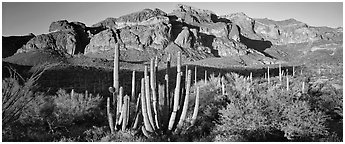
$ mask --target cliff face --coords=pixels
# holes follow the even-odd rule
[[[108,18],[97,23],[89,27],[80,22],[70,22],[63,20],[52,22],[49,28],[49,33],[36,36],[31,36],[20,45],[16,53],[22,53],[39,50],[53,50],[64,55],[74,55],[80,53],[93,57],[112,59],[112,55],[115,45],[120,44],[120,49],[123,54],[123,60],[132,60],[136,59],[146,60],[157,55],[161,55],[172,54],[177,51],[182,51],[187,60],[193,61],[209,57],[237,57],[249,55],[255,56],[257,63],[275,63],[276,60],[265,53],[265,50],[275,45],[284,45],[294,43],[298,43],[313,42],[322,40],[327,41],[342,41],[342,28],[335,29],[326,27],[313,27],[297,20],[291,19],[280,21],[276,21],[268,19],[255,19],[250,17],[243,13],[238,13],[220,16],[208,10],[204,10],[185,5],[179,4],[172,12],[168,14],[159,9],[146,9],[116,18]]]

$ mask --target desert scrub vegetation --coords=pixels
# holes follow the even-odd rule
[[[203,142],[222,141],[336,141],[342,141],[342,90],[334,88],[332,84],[314,77],[310,74],[298,75],[282,75],[275,77],[265,78],[239,75],[234,73],[224,74],[213,74],[191,84],[191,67],[183,72],[180,67],[179,75],[184,75],[184,79],[180,79],[180,92],[176,92],[175,86],[167,92],[168,86],[161,83],[154,83],[151,78],[155,78],[155,67],[149,76],[148,67],[144,73],[146,78],[136,82],[142,87],[134,89],[134,94],[126,97],[122,87],[118,92],[113,88],[107,97],[91,94],[87,91],[83,92],[68,91],[61,89],[52,94],[37,92],[31,87],[26,91],[31,91],[30,97],[22,108],[13,121],[12,120],[3,125],[3,141],[49,141],[72,142],[76,141],[99,142],[141,142],[174,141],[199,141]],[[3,80],[3,96],[15,83],[17,91],[24,90],[26,82],[6,83]],[[143,114],[147,115],[146,124],[151,124],[147,110],[150,110],[153,124],[158,124],[157,130],[149,133],[146,129]],[[179,102],[175,120],[170,131],[168,125],[174,107],[173,102]],[[158,112],[162,111],[167,113],[158,113],[156,119],[155,114],[153,96],[154,89],[159,97],[155,100]],[[175,93],[181,96],[178,100],[174,100]],[[113,122],[108,122],[110,111]],[[151,59],[151,67],[157,66]],[[148,108],[144,114],[142,107]],[[160,99],[169,95],[169,99]],[[160,105],[168,102],[171,105]],[[150,92],[147,98],[146,91]],[[150,102],[146,101],[151,96]],[[132,78],[135,79],[135,71]],[[184,123],[179,125],[180,120]],[[17,92],[12,94],[21,94]],[[113,132],[110,127],[114,128]]]
[[[327,122],[333,118],[329,114],[334,108],[342,105],[342,95],[338,92],[333,90],[332,94],[318,91],[319,95],[315,95],[315,91],[311,91],[311,85],[306,86],[306,90],[302,91],[302,85],[301,77],[285,76],[291,81],[287,83],[286,79],[280,82],[278,78],[272,77],[271,83],[265,82],[260,83],[261,79],[255,80],[252,83],[249,78],[232,73],[225,75],[228,81],[226,89],[228,93],[226,97],[228,102],[225,108],[219,108],[220,118],[220,122],[213,131],[214,141],[321,141],[333,139],[337,137],[335,141],[342,140],[341,137],[337,136],[328,129]],[[289,89],[286,88],[289,83]]]
[[[72,90],[72,92],[68,93],[64,90],[57,91],[55,95],[48,95],[45,93],[36,91],[38,86],[37,81],[43,73],[46,70],[54,66],[48,64],[39,69],[36,70],[29,79],[25,80],[18,74],[14,71],[12,71],[12,76],[3,80],[2,84],[3,102],[2,114],[3,118],[2,125],[3,123],[2,131],[3,141],[56,141],[63,137],[72,137],[79,133],[83,133],[87,127],[93,127],[88,125],[95,125],[102,122],[104,118],[100,109],[100,104],[103,98],[98,95],[92,95],[87,92],[83,93],[77,93]],[[87,122],[92,122],[92,124],[87,124]]]

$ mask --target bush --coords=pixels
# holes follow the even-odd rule
[[[11,127],[12,132],[7,135],[12,134],[14,138],[9,138],[6,140],[21,141],[54,141],[59,140],[63,137],[67,140],[73,139],[77,140],[77,138],[73,138],[73,136],[77,136],[85,131],[89,127],[97,124],[97,123],[105,121],[106,117],[104,116],[99,108],[102,98],[100,95],[95,96],[76,93],[72,96],[64,90],[59,90],[54,96],[46,95],[43,93],[36,93],[34,98],[26,105],[19,118],[17,123]],[[15,127],[20,126],[20,134]]]
[[[23,110],[26,106],[34,97],[34,90],[37,86],[36,82],[46,69],[39,69],[33,73],[31,77],[27,80],[26,81],[17,73],[12,69],[10,69],[11,74],[11,78],[5,78],[2,82],[2,124],[6,126],[11,125],[11,124],[16,122],[20,116]],[[19,84],[22,83],[24,84]]]
[[[187,113],[187,119],[190,119],[192,116],[195,102],[196,92],[196,88],[199,87],[200,89],[200,102],[198,114],[195,125],[192,127],[184,127],[180,135],[173,137],[172,141],[212,141],[214,138],[209,136],[213,129],[216,124],[219,123],[219,117],[218,110],[226,105],[225,97],[221,93],[221,76],[216,76],[212,74],[208,79],[207,83],[203,80],[202,80],[193,85],[191,92],[189,105],[189,113]]]
[[[24,112],[21,117],[22,123],[33,123],[42,121],[46,121],[52,126],[60,126],[58,125],[67,126],[72,125],[76,122],[81,121],[91,120],[85,118],[90,118],[92,114],[93,114],[100,109],[98,107],[102,100],[102,97],[98,95],[97,96],[93,96],[89,94],[88,95],[76,93],[72,96],[64,90],[61,89],[57,91],[56,95],[52,96],[45,96],[42,94],[36,97],[26,108]]]
[[[328,118],[324,112],[316,109],[312,109],[309,104],[310,96],[301,94],[298,84],[291,84],[291,89],[287,91],[284,85],[273,82],[273,81],[269,84],[266,83],[250,85],[247,79],[232,73],[226,77],[234,81],[227,86],[227,92],[230,94],[226,97],[229,102],[226,107],[219,110],[221,115],[220,124],[217,124],[216,128],[213,132],[216,136],[216,141],[283,141],[287,140],[304,141],[314,141],[319,138],[327,136],[328,132],[326,126],[326,121]]]

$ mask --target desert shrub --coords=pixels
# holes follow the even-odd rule
[[[56,93],[56,95],[46,95],[43,93],[41,93],[34,98],[25,108],[23,112],[20,117],[21,124],[25,126],[27,132],[27,136],[34,141],[41,140],[46,141],[50,141],[59,140],[63,137],[65,137],[65,140],[71,139],[70,137],[74,136],[78,133],[81,133],[87,129],[87,125],[84,123],[91,123],[88,125],[96,125],[98,121],[104,121],[105,118],[100,111],[99,106],[102,100],[102,97],[98,95],[95,96],[76,93],[72,96],[64,90],[59,89]]]
[[[50,121],[53,125],[70,125],[77,121],[87,120],[85,118],[93,113],[98,110],[99,105],[102,100],[102,97],[98,95],[94,96],[90,95],[86,95],[82,93],[76,93],[72,96],[64,90],[61,89],[56,92],[56,95],[52,96],[46,96],[42,94],[36,97],[26,108],[24,112],[21,117],[22,123],[28,122],[33,123],[32,119],[38,121],[42,120],[46,120]]]
[[[87,120],[85,118],[90,118],[94,113],[94,112],[99,110],[98,108],[103,98],[99,95],[94,96],[90,94],[87,95],[82,93],[74,93],[74,95],[73,96],[65,91],[65,90],[60,89],[57,93],[57,95],[53,98],[54,100],[54,104],[56,107],[56,111],[55,109],[54,114],[58,122],[62,124],[70,123],[78,121],[83,121]]]
[[[39,78],[43,73],[45,69],[40,69],[33,73],[31,77],[27,80],[26,81],[23,78],[13,70],[11,70],[12,76],[9,78],[5,78],[2,82],[2,124],[5,125],[9,125],[12,123],[16,122],[21,114],[26,105],[34,98],[34,89],[37,85],[37,83],[36,83]],[[20,83],[24,81],[25,81],[24,83],[20,85]]]
[[[173,141],[212,141],[213,137],[209,136],[214,127],[219,121],[219,115],[218,110],[226,105],[225,97],[221,93],[221,76],[216,76],[212,74],[208,79],[207,83],[203,80],[199,81],[192,86],[190,97],[189,108],[187,115],[187,120],[192,118],[193,111],[195,102],[196,92],[196,88],[199,87],[200,89],[199,109],[198,114],[195,125],[192,127],[186,126],[182,128],[183,130],[180,135],[173,137]]]
[[[109,128],[108,126],[96,127],[95,125],[93,128],[86,130],[83,134],[83,140],[81,141],[94,142],[140,142],[147,141],[147,139],[138,135],[137,136],[137,131],[131,130],[121,131],[117,131],[113,134],[110,133]]]
[[[20,117],[27,106],[34,98],[36,94],[36,91],[38,87],[37,81],[46,70],[52,68],[58,64],[44,64],[40,67],[36,68],[30,78],[26,79],[20,76],[13,68],[9,67],[10,73],[10,77],[3,79],[2,84],[2,131],[3,141],[11,141],[24,138],[26,135],[21,124],[19,123]]]
[[[83,134],[85,135],[84,137],[84,141],[91,142],[95,142],[99,141],[104,137],[105,137],[110,134],[108,129],[110,129],[106,126],[104,127],[94,127],[90,129],[85,131]]]
[[[318,138],[327,136],[328,132],[326,126],[326,121],[328,118],[325,113],[317,109],[312,109],[309,103],[310,96],[300,93],[300,85],[292,83],[289,91],[285,90],[285,85],[272,82],[271,84],[263,83],[254,83],[251,87],[247,79],[236,74],[232,74],[227,76],[227,78],[233,81],[227,85],[227,91],[229,94],[227,98],[229,102],[226,107],[219,110],[220,116],[220,124],[217,124],[216,128],[213,132],[216,136],[214,141],[283,141],[287,140],[304,141],[316,141]]]
[[[342,114],[343,105],[342,100],[343,102],[343,95],[342,90],[340,90],[336,89],[329,84],[315,84],[318,85],[318,89],[312,89],[314,88],[309,89],[308,94],[313,95],[310,100],[310,104],[313,109],[319,109],[325,112],[332,112],[336,110],[339,110],[338,114]],[[317,87],[317,86],[313,85],[310,87]]]

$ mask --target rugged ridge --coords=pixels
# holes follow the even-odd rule
[[[80,53],[89,57],[112,59],[114,47],[118,44],[120,45],[121,54],[120,59],[124,61],[142,62],[146,61],[155,56],[165,59],[168,54],[174,55],[177,51],[181,51],[185,61],[194,61],[211,57],[227,57],[234,59],[243,60],[242,64],[273,64],[277,62],[275,55],[270,55],[267,51],[272,51],[272,47],[283,45],[288,45],[298,43],[316,43],[320,41],[325,41],[330,43],[334,41],[338,42],[342,40],[342,27],[336,29],[325,27],[314,27],[293,19],[278,21],[271,20],[266,18],[262,19],[252,18],[243,13],[237,13],[220,16],[211,11],[196,8],[186,5],[178,4],[176,8],[169,14],[159,9],[145,9],[115,18],[110,17],[95,24],[89,27],[81,22],[70,22],[66,20],[53,21],[49,27],[49,33],[36,36],[31,36],[31,39],[16,46],[22,48],[8,48],[11,49],[18,49],[16,54],[21,54],[22,57],[26,52],[43,51],[55,51],[60,54],[72,56]],[[273,53],[284,53],[279,51]]]

